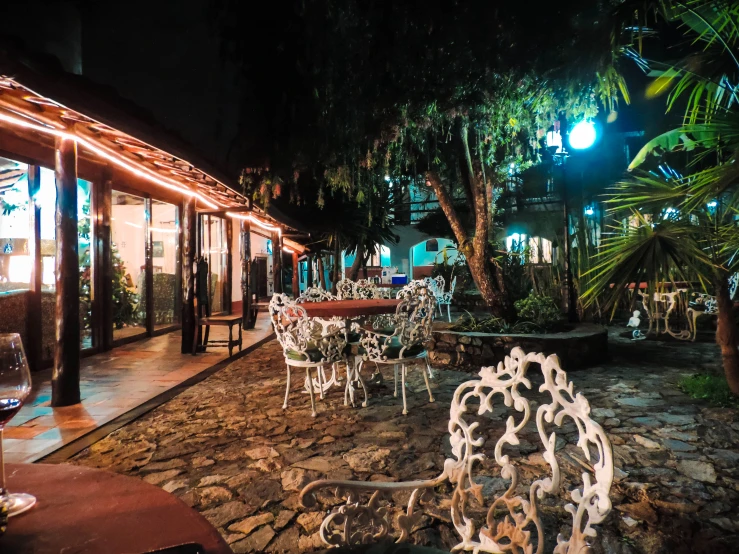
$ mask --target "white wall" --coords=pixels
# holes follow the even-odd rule
[[[448,247],[447,254],[451,259],[455,259],[457,255],[456,244],[455,242],[447,239],[438,238],[438,251],[426,252],[426,241],[422,242],[414,246],[412,250],[412,262],[413,266],[433,265],[435,261],[440,264],[443,260],[442,250],[446,247]]]

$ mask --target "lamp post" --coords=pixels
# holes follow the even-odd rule
[[[558,159],[562,169],[562,189],[564,245],[563,251],[564,257],[565,295],[564,293],[565,309],[569,322],[574,323],[578,321],[575,290],[571,267],[571,240],[569,218],[569,206],[566,173],[566,162],[569,155],[563,146],[561,135],[555,131],[550,131],[547,135],[547,144],[556,162]],[[570,147],[576,150],[583,150],[589,148],[594,144],[596,137],[596,130],[592,122],[584,120],[574,126],[569,135],[569,141]]]

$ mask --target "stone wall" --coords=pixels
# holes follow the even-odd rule
[[[581,324],[571,331],[563,333],[541,334],[520,334],[512,335],[442,330],[434,332],[434,338],[429,357],[433,365],[470,366],[477,368],[496,363],[517,346],[528,352],[532,351],[558,355],[565,370],[580,369],[603,363],[608,357],[608,340],[607,331],[604,327],[590,324]]]

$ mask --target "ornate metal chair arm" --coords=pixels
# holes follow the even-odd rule
[[[379,503],[383,498],[397,492],[412,491],[405,512],[398,515],[394,522],[399,534],[395,542],[399,543],[404,542],[409,538],[413,526],[419,521],[423,514],[418,505],[425,495],[447,479],[446,471],[435,479],[403,482],[372,482],[332,480],[321,480],[312,482],[302,489],[299,499],[304,508],[313,508],[318,504],[316,493],[327,488],[334,497],[347,499],[345,503],[333,509],[324,519],[320,528],[320,535],[325,544],[332,546],[347,546],[380,541],[388,537],[393,526],[387,508]],[[362,493],[368,494],[369,498],[365,504],[360,503]]]

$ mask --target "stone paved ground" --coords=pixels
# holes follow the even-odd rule
[[[79,454],[72,462],[136,476],[170,491],[204,514],[222,533],[235,552],[303,552],[321,548],[317,532],[322,515],[299,507],[298,490],[306,481],[322,477],[382,480],[401,480],[436,477],[450,451],[446,434],[449,402],[457,384],[469,378],[469,373],[447,370],[438,372],[434,385],[437,402],[430,405],[422,392],[409,395],[410,416],[402,417],[399,399],[392,398],[390,373],[385,372],[385,384],[376,386],[368,409],[344,408],[341,391],[333,390],[319,405],[318,418],[311,419],[308,398],[294,387],[289,410],[283,412],[284,368],[279,348],[273,341]],[[637,342],[611,337],[612,361],[602,367],[570,373],[570,377],[590,401],[595,418],[609,431],[618,470],[612,496],[615,509],[602,526],[596,552],[630,553],[635,552],[739,552],[739,414],[736,410],[711,408],[682,394],[675,385],[681,376],[699,370],[718,371],[718,349],[712,344]],[[442,489],[431,516],[422,519],[412,537],[415,542],[449,548],[454,538],[448,515],[437,507],[448,505]],[[531,432],[512,453],[524,456],[523,475],[533,474],[545,467]],[[571,477],[582,473],[573,460],[578,452],[563,441],[558,447],[564,473]],[[484,494],[503,491],[504,482],[493,472],[479,478]],[[489,445],[505,426],[497,408],[487,434]],[[546,518],[566,516],[560,506],[544,508]],[[561,434],[569,442],[575,437],[572,425]],[[418,374],[410,385],[419,386]],[[551,537],[545,551],[553,549]],[[495,469],[488,463],[482,472]]]

